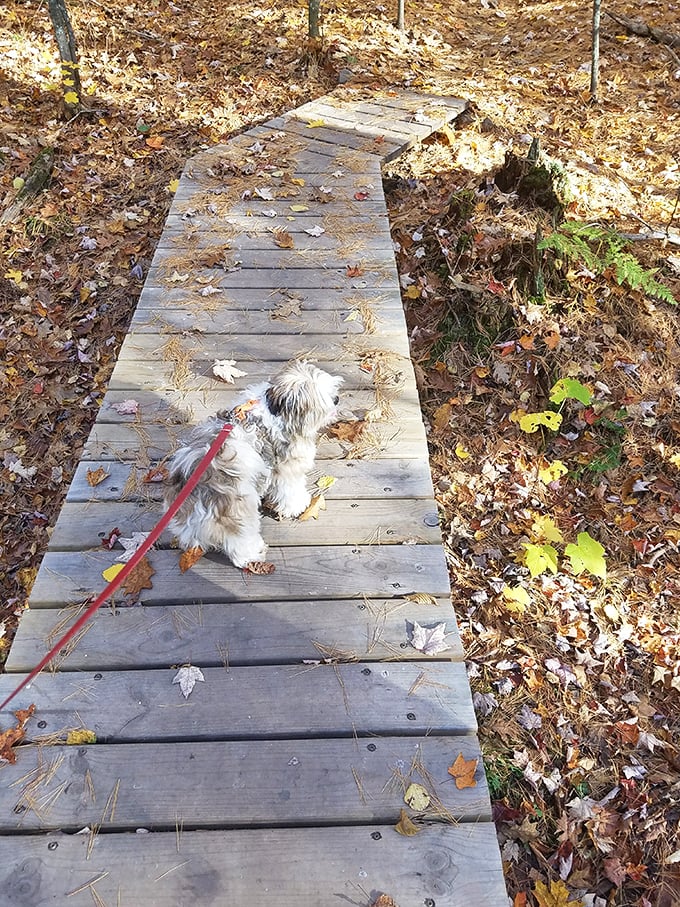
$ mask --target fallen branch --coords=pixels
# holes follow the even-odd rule
[[[48,183],[52,172],[54,161],[54,150],[48,147],[42,150],[33,161],[30,168],[24,184],[19,190],[15,199],[5,210],[0,217],[0,224],[4,225],[14,221],[28,202],[32,200]]]
[[[648,37],[661,44],[671,47],[680,47],[680,34],[666,32],[654,26],[650,26],[642,20],[632,19],[613,13],[608,10],[604,10],[605,14],[607,15],[620,25],[625,28],[628,33],[643,37]]]

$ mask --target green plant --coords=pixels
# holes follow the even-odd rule
[[[626,241],[616,230],[574,221],[567,221],[551,234],[537,242],[537,249],[553,251],[556,255],[575,261],[580,261],[591,271],[599,275],[611,269],[618,284],[625,284],[634,290],[640,289],[649,295],[675,305],[677,301],[669,289],[655,278],[656,270],[645,269],[634,255],[625,251]]]

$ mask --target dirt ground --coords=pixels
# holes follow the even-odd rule
[[[390,166],[385,174],[393,230],[458,616],[467,656],[509,892],[514,906],[669,907],[680,904],[680,683],[678,618],[680,514],[680,348],[677,311],[669,298],[680,298],[680,48],[631,33],[625,25],[603,15],[598,101],[590,99],[591,4],[481,0],[407,5],[405,33],[393,27],[394,8],[353,3],[325,4],[322,51],[308,53],[305,4],[170,2],[69,2],[80,51],[85,112],[66,120],[61,109],[58,56],[45,3],[7,0],[0,9],[0,211],[8,209],[41,150],[55,149],[50,185],[0,230],[0,490],[0,664],[6,653],[62,501],[101,399],[171,202],[173,185],[189,155],[333,89],[340,80],[365,87],[401,86],[468,99],[472,110],[455,128]],[[671,37],[680,31],[679,4],[619,0],[609,12],[645,21]],[[548,158],[539,158],[557,196],[520,182],[534,138]],[[562,218],[579,226],[549,243]]]

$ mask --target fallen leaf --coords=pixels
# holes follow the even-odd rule
[[[290,210],[296,213],[301,213],[309,210],[309,207],[303,204],[296,204],[289,206]]]
[[[411,638],[411,645],[416,649],[426,655],[433,656],[450,648],[449,644],[446,640],[446,622],[439,623],[432,628],[427,628],[420,625],[414,620]]]
[[[360,201],[368,199],[370,196],[368,192],[364,191],[358,191],[354,193],[354,199]]]
[[[298,521],[305,521],[311,519],[318,519],[320,512],[326,510],[326,503],[323,494],[319,494],[312,497],[310,503],[303,513],[298,516]]]
[[[96,734],[92,731],[87,729],[77,729],[68,732],[66,738],[66,744],[75,746],[89,744],[95,744],[97,740]]]
[[[244,571],[256,575],[269,575],[274,573],[276,568],[274,563],[264,562],[252,561],[245,566]]]
[[[164,482],[168,478],[169,474],[168,469],[164,466],[160,466],[152,467],[142,478],[143,483],[147,484]]]
[[[348,265],[346,268],[346,277],[358,277],[364,275],[364,270],[361,266],[357,265],[353,266]]]
[[[111,550],[115,545],[121,536],[121,531],[116,527],[111,530],[109,534],[104,536],[101,543],[102,547]]]
[[[127,414],[136,415],[139,410],[139,402],[133,399],[129,399],[121,402],[110,404],[110,407],[120,414]]]
[[[125,565],[122,563],[116,563],[107,568],[102,572],[102,576],[107,583],[109,583],[114,580],[117,575],[123,570]]]
[[[148,146],[155,150],[160,150],[164,143],[164,136],[155,135],[155,136],[148,137],[145,141],[147,146]]]
[[[86,475],[87,482],[91,487],[95,487],[111,475],[101,466],[94,470],[88,469]]]
[[[539,907],[572,907],[583,907],[583,901],[579,900],[570,900],[570,893],[566,886],[561,880],[557,881],[551,881],[549,889],[542,881],[537,881],[535,887],[533,894]]]
[[[316,485],[321,491],[327,490],[334,485],[337,480],[336,477],[328,475],[323,475],[317,480]]]
[[[569,558],[572,570],[577,576],[586,571],[599,578],[606,579],[607,571],[604,556],[605,551],[604,547],[586,532],[580,532],[577,537],[577,543],[568,544],[565,549],[565,555]]]
[[[403,595],[405,600],[424,605],[428,604],[435,605],[437,604],[436,598],[432,595],[428,593],[418,592]]]
[[[28,720],[35,712],[35,705],[31,704],[28,709],[19,710],[14,713],[18,723],[16,727],[0,732],[0,764],[3,762],[12,764],[16,764],[16,753],[13,748],[18,743],[25,738],[25,725]]]
[[[540,480],[545,484],[550,484],[551,482],[559,480],[562,476],[568,473],[568,468],[561,460],[555,460],[547,466],[539,469],[538,475]]]
[[[436,431],[441,431],[448,427],[452,409],[451,404],[445,403],[438,407],[435,411],[433,419],[433,426]]]
[[[502,593],[506,608],[510,613],[514,613],[523,614],[526,610],[527,605],[530,603],[530,597],[527,591],[522,586],[513,587],[505,586]]]
[[[321,127],[325,125],[325,120],[318,118],[310,121],[306,124],[308,128],[316,128]]]
[[[151,532],[133,532],[130,538],[120,537],[118,540],[124,549],[124,553],[118,556],[118,561],[125,563],[129,561],[145,541]]]
[[[234,383],[235,378],[244,377],[247,373],[235,367],[237,362],[233,359],[229,360],[223,360],[215,359],[212,368],[213,375],[228,383]]]
[[[421,294],[421,289],[416,285],[412,283],[406,290],[404,294],[407,298],[412,300],[420,298]]]
[[[475,787],[477,783],[474,777],[479,760],[478,758],[466,760],[461,752],[456,758],[452,765],[448,767],[447,772],[454,778],[457,789],[463,789],[471,787]]]
[[[430,795],[426,789],[421,785],[416,783],[411,783],[404,794],[404,799],[405,803],[417,812],[422,812],[430,805],[431,799]]]
[[[353,420],[351,421],[339,421],[328,427],[326,431],[330,436],[339,440],[354,443],[359,439],[365,428],[366,424],[364,420]]]
[[[150,578],[156,573],[147,558],[143,557],[124,582],[123,589],[126,595],[138,596],[141,590],[154,588]]]
[[[301,313],[301,301],[296,299],[292,299],[288,300],[282,300],[275,308],[271,310],[270,315],[271,319],[286,319],[293,316],[299,316]]]
[[[382,892],[370,906],[371,907],[398,907],[395,901],[389,896],[383,893]]]
[[[193,690],[196,682],[204,682],[205,678],[200,668],[194,666],[190,664],[186,664],[179,669],[172,682],[174,684],[179,684],[181,691],[185,698],[189,696]]]
[[[304,230],[308,234],[315,237],[319,237],[326,232],[324,228],[319,225],[313,225],[313,226]]]
[[[519,419],[519,423],[521,430],[527,433],[534,433],[542,424],[552,431],[556,431],[560,428],[562,421],[562,414],[551,411],[542,411],[544,412],[526,414]]]
[[[180,183],[180,178],[176,178],[171,180],[168,184],[167,189],[172,194],[176,193]]]
[[[274,242],[277,246],[283,249],[294,249],[294,241],[293,237],[289,232],[282,228],[278,228],[273,231]]]
[[[412,836],[418,834],[422,829],[414,823],[403,808],[400,811],[400,818],[395,827],[395,831],[404,836]]]
[[[179,561],[179,566],[181,573],[184,573],[197,563],[203,555],[204,553],[203,549],[197,546],[188,549],[182,552]]]

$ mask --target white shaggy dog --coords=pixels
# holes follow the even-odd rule
[[[318,432],[337,418],[338,391],[343,379],[329,374],[305,361],[294,361],[287,364],[271,381],[247,388],[243,403],[228,413],[221,413],[196,427],[168,463],[166,504],[173,500],[185,484],[225,422],[233,422],[233,430],[189,497],[169,524],[183,550],[198,547],[206,551],[212,549],[223,551],[237,568],[264,559],[267,547],[261,535],[260,502],[264,501],[282,518],[296,517],[307,508],[312,498],[305,484],[307,475],[313,465]]]

